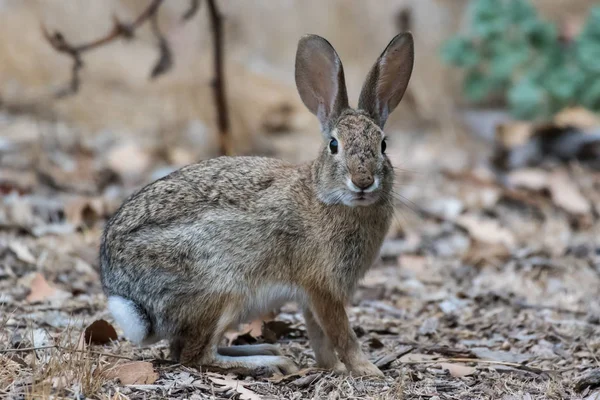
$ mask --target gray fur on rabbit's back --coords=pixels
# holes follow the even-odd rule
[[[223,304],[238,298],[242,304],[238,319],[248,319],[281,301],[290,300],[304,301],[304,293],[300,288],[306,275],[313,281],[339,286],[329,290],[348,292],[373,261],[378,245],[366,246],[365,252],[355,251],[366,242],[378,243],[383,239],[372,232],[385,232],[389,219],[386,207],[346,207],[342,205],[326,205],[318,201],[311,165],[293,166],[278,160],[255,157],[222,157],[185,167],[147,186],[127,200],[108,223],[101,243],[101,264],[103,285],[108,296],[119,296],[131,300],[141,308],[142,317],[148,318],[153,333],[160,337],[167,337],[184,328],[190,313],[197,313],[195,320],[203,320],[200,314],[207,312],[207,317]],[[344,270],[344,264],[363,264],[358,270]],[[364,229],[364,221],[383,226]],[[331,269],[314,269],[324,264],[331,264]],[[323,279],[315,279],[315,274],[323,274]],[[266,304],[250,304],[253,300]],[[270,293],[255,293],[263,289]],[[340,277],[332,282],[332,275]]]

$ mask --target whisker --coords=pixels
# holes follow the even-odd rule
[[[410,210],[417,216],[421,217],[422,215],[422,208],[412,201],[398,193],[392,190],[391,193],[396,200],[402,205],[407,207]]]

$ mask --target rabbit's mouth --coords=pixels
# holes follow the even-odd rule
[[[368,187],[363,189],[358,187],[354,184],[350,178],[347,178],[346,186],[349,192],[345,204],[349,206],[367,206],[372,204],[376,202],[379,197],[378,191],[380,182],[379,178],[375,178],[374,183]]]
[[[350,204],[352,206],[367,206],[372,204],[376,201],[378,197],[376,193],[370,192],[361,192],[357,193],[353,193],[352,200],[351,198]]]

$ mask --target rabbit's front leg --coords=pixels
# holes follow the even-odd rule
[[[354,332],[351,328],[346,311],[344,301],[329,294],[322,292],[312,293],[310,297],[311,309],[315,316],[319,324],[337,352],[341,360],[352,375],[361,376],[383,376],[383,373],[372,363],[368,359],[361,349],[360,344]]]
[[[333,370],[337,372],[342,372],[346,371],[344,364],[340,362],[333,345],[316,320],[311,310],[307,306],[304,310],[305,323],[311,346],[313,350],[318,367]]]

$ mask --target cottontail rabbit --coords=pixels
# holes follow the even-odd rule
[[[221,157],[185,167],[145,187],[128,199],[106,225],[100,249],[102,282],[110,311],[129,339],[139,343],[148,343],[164,338],[170,340],[172,356],[183,364],[250,375],[294,372],[297,367],[273,345],[219,347],[223,334],[228,328],[273,310],[287,301],[296,301],[303,307],[307,329],[318,367],[347,371],[355,375],[382,375],[381,371],[368,360],[349,324],[345,308],[357,284],[376,258],[392,217],[393,168],[385,152],[384,123],[404,95],[413,67],[414,49],[412,34],[403,32],[392,40],[369,72],[356,109],[349,108],[341,60],[329,42],[314,34],[300,38],[296,58],[296,84],[303,103],[319,118],[325,143],[316,161],[296,167],[279,160],[256,157]]]

